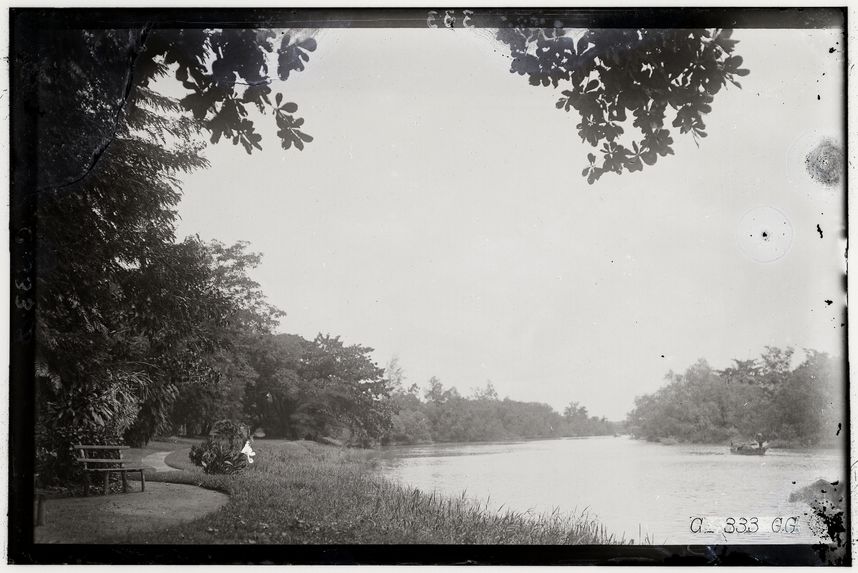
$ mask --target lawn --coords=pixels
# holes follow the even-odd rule
[[[193,484],[227,493],[232,497],[223,508],[199,519],[166,529],[137,535],[116,542],[160,544],[169,543],[209,544],[399,544],[416,543],[439,544],[595,544],[618,543],[596,521],[584,516],[548,515],[534,516],[511,511],[496,513],[463,498],[442,497],[395,484],[379,476],[368,453],[303,441],[296,442],[262,440],[255,442],[256,462],[241,474],[234,476],[206,475],[187,461],[187,444],[174,444],[175,451],[164,461],[179,470],[151,475],[150,480]]]

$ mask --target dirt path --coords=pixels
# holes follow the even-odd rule
[[[47,525],[35,527],[35,543],[111,543],[110,538],[120,534],[162,529],[201,517],[222,507],[230,498],[225,494],[190,485],[156,482],[146,482],[146,492],[139,491],[140,483],[132,481],[130,485],[132,491],[126,494],[96,495],[85,497],[47,499]]]
[[[191,521],[221,508],[230,498],[225,494],[191,485],[146,481],[146,492],[140,492],[140,481],[129,481],[130,492],[107,495],[92,495],[88,497],[58,498],[46,500],[47,525],[35,527],[35,543],[107,543],[123,534],[164,529],[186,521]],[[174,451],[186,449],[192,441],[178,440],[174,442],[150,442],[146,448],[134,448],[127,450],[124,456],[132,465],[141,465],[148,468],[146,474],[177,471],[175,467],[168,466],[164,459]]]
[[[173,471],[176,469],[167,465],[164,460],[172,451],[160,451],[147,455],[141,459],[141,464],[145,466],[150,467],[156,472],[162,472]]]

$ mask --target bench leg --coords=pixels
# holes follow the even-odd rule
[[[144,471],[142,470],[138,470],[140,471],[141,483],[141,491],[144,492],[145,492],[145,482]]]
[[[121,473],[122,482],[123,486],[123,493],[127,493],[128,491],[127,472],[124,470],[122,470]]]
[[[46,502],[44,494],[37,494],[37,509],[36,526],[42,526],[46,525]]]
[[[85,471],[84,472],[84,496],[88,496],[89,495],[90,483],[90,479],[89,472]]]
[[[105,470],[104,475],[104,491],[103,495],[108,495],[109,491],[109,480],[110,472]]]

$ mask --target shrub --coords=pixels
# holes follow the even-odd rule
[[[201,444],[192,447],[189,456],[194,464],[202,467],[204,472],[210,474],[233,474],[241,471],[247,467],[247,458],[240,450],[233,448],[221,441],[210,438]]]
[[[242,451],[250,436],[247,426],[227,420],[221,420],[214,425],[210,437],[200,444],[192,447],[189,456],[191,461],[196,465],[202,467],[204,472],[208,474],[235,474],[245,469],[248,464],[248,457]]]
[[[217,421],[212,427],[210,436],[226,441],[232,446],[237,446],[240,450],[250,437],[249,427],[244,424],[238,423],[228,419]]]
[[[59,376],[54,375],[42,366],[38,372],[36,388],[36,410],[35,431],[36,449],[35,470],[42,486],[81,482],[83,477],[82,465],[75,460],[79,453],[72,448],[73,444],[104,445],[122,445],[122,435],[133,423],[139,410],[139,403],[135,396],[145,383],[145,378],[135,373],[113,372],[93,374],[85,384],[79,381],[63,384]]]

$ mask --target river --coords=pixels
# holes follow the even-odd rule
[[[731,455],[727,446],[697,445],[662,445],[618,436],[500,443],[448,444],[385,447],[377,454],[382,475],[404,484],[449,495],[465,495],[493,506],[540,513],[558,509],[568,514],[585,510],[618,538],[657,544],[789,543],[793,544],[819,542],[808,504],[788,502],[789,493],[820,478],[844,481],[844,452],[834,449],[802,450],[771,449],[764,457]]]

